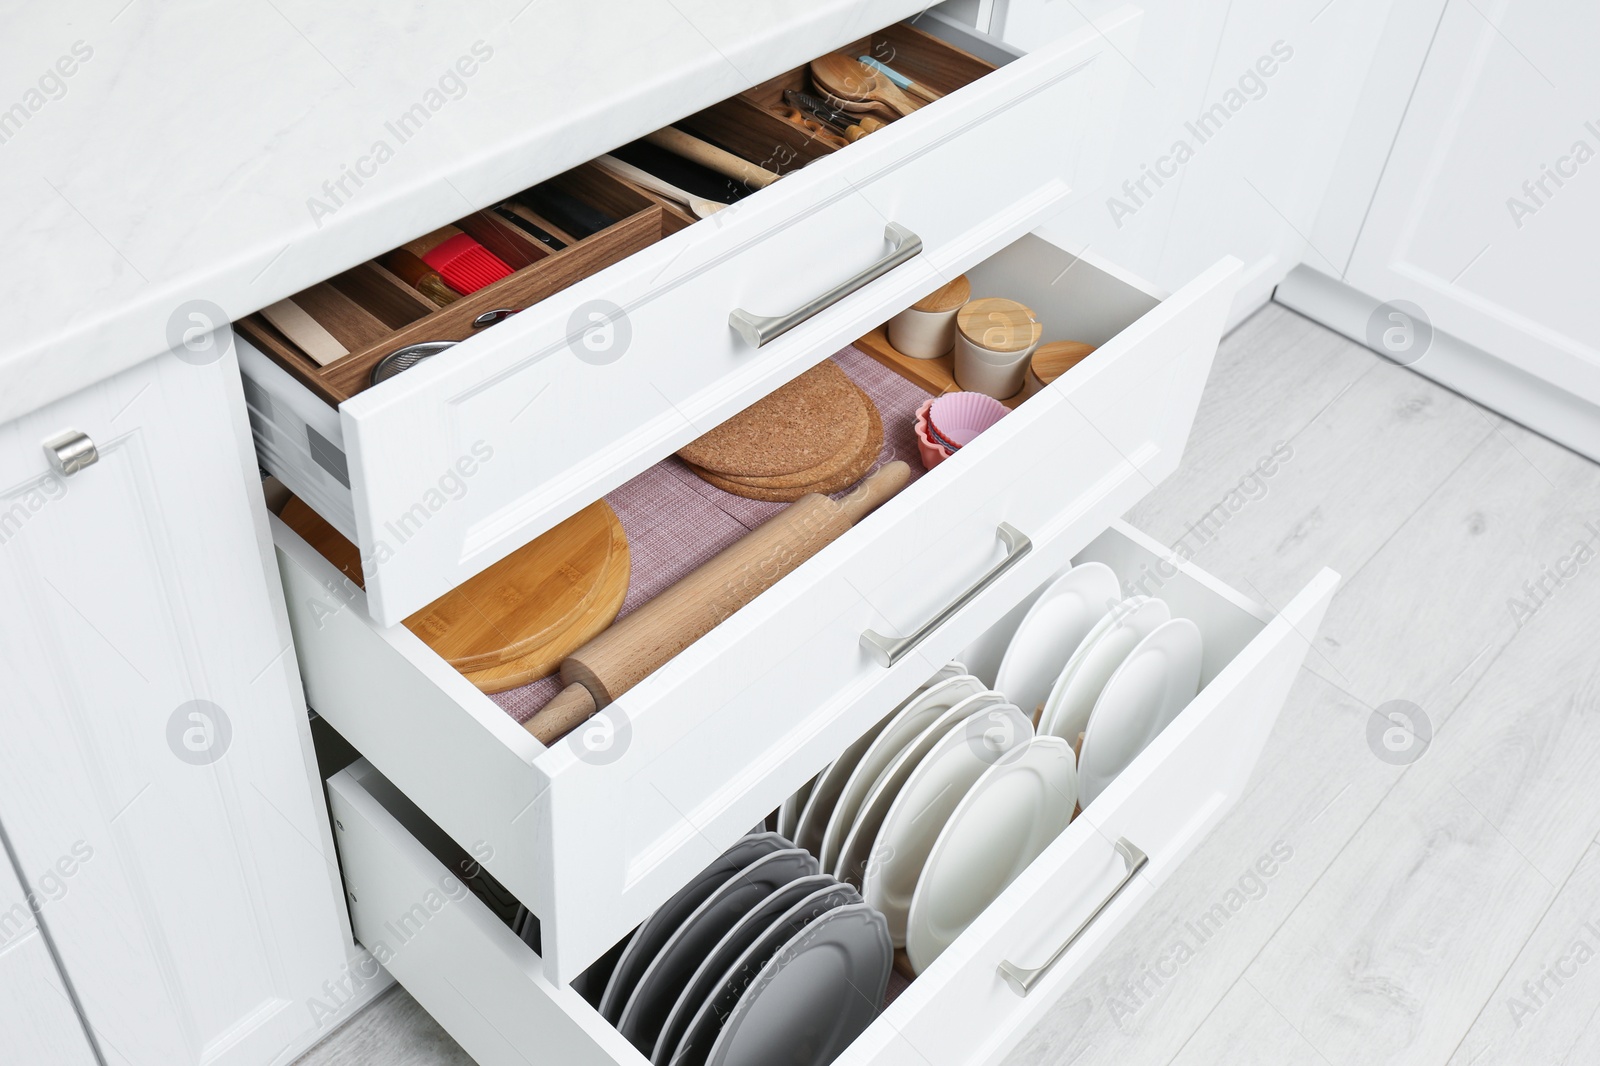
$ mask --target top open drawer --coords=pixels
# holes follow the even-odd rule
[[[497,325],[476,331],[447,352],[336,404],[242,337],[240,354],[262,462],[362,550],[370,617],[391,626],[1033,228],[1075,189],[1086,189],[1115,117],[1124,68],[1109,53],[1130,48],[1139,16],[1131,7],[1029,56],[1015,56],[993,41],[933,15],[862,41],[904,40],[932,50],[914,61],[910,50],[894,58],[946,96],[800,169],[777,142],[768,166],[787,171],[783,179],[692,225],[657,219],[650,243],[618,261],[589,263],[591,272]],[[809,319],[758,347],[729,325],[732,312],[780,317],[816,301],[826,304]],[[883,262],[889,225],[916,238],[919,252],[832,302],[818,299]],[[715,128],[716,108],[683,122],[751,156],[759,149]],[[948,48],[952,69],[940,71],[936,48]],[[781,87],[781,74],[746,97]]]

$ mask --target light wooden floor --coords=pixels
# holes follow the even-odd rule
[[[1600,554],[1600,468],[1272,304],[1224,341],[1182,469],[1128,517],[1169,544],[1226,497],[1281,440],[1293,454],[1195,555],[1196,562],[1265,604],[1282,605],[1325,564],[1345,577],[1245,799],[1160,890],[1152,903],[1010,1057],[1014,1066],[1389,1064],[1475,1066],[1600,1062]],[[309,1066],[453,1066],[471,1061],[398,989],[302,1061]],[[1425,714],[1433,738],[1409,766],[1379,758],[1367,737],[1374,710],[1399,699]],[[1198,914],[1233,904],[1223,928],[1202,944],[1187,929]],[[1262,855],[1277,855],[1270,879],[1251,872]],[[1511,599],[1537,608],[1518,621]],[[1571,563],[1576,543],[1594,544]]]

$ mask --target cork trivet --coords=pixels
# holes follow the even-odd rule
[[[855,398],[859,390],[833,361],[827,361],[806,372],[684,447],[678,454],[683,460],[699,468],[726,475],[771,477],[811,469],[838,455],[858,433],[860,421],[868,417]],[[840,417],[841,412],[850,412],[856,421]]]
[[[758,488],[779,489],[813,485],[834,476],[857,462],[859,453],[873,435],[876,428],[881,434],[881,423],[869,397],[858,390],[857,401],[868,418],[853,414],[842,416],[860,429],[837,454],[817,466],[790,474],[767,477],[719,474],[723,480]]]
[[[966,275],[960,275],[912,305],[915,310],[927,312],[946,312],[958,309],[970,300],[971,286]]]
[[[715,487],[744,498],[768,502],[792,502],[810,493],[830,494],[844,490],[859,481],[872,467],[882,450],[883,432],[881,417],[876,408],[868,404],[872,430],[866,442],[856,455],[852,463],[837,473],[810,484],[781,488],[766,488],[729,480],[711,472],[691,467],[697,475]]]
[[[1029,348],[1038,342],[1042,333],[1042,325],[1032,310],[1022,303],[1005,298],[991,297],[970,301],[957,314],[957,326],[962,335],[977,346],[996,352],[1016,352]]]

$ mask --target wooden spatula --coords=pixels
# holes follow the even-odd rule
[[[900,116],[908,115],[922,106],[921,102],[898,88],[886,77],[861,63],[856,59],[841,53],[832,53],[811,61],[810,72],[813,80],[823,92],[847,102],[881,103]]]

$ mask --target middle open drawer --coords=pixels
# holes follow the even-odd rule
[[[403,626],[380,627],[367,616],[360,591],[280,521],[273,524],[298,653],[310,704],[539,917],[544,933],[544,964],[557,981],[569,980],[976,636],[1007,612],[1177,466],[1218,342],[1239,264],[1224,260],[1169,299],[1030,235],[969,273],[977,290],[1010,292],[1039,311],[1048,331],[1100,342],[1098,350],[602,711],[620,742],[598,759],[571,736],[546,748]],[[1006,554],[996,532],[1004,522],[1028,536],[1032,550],[969,598],[894,666],[884,669],[860,645],[865,630],[907,635],[955,601]]]

